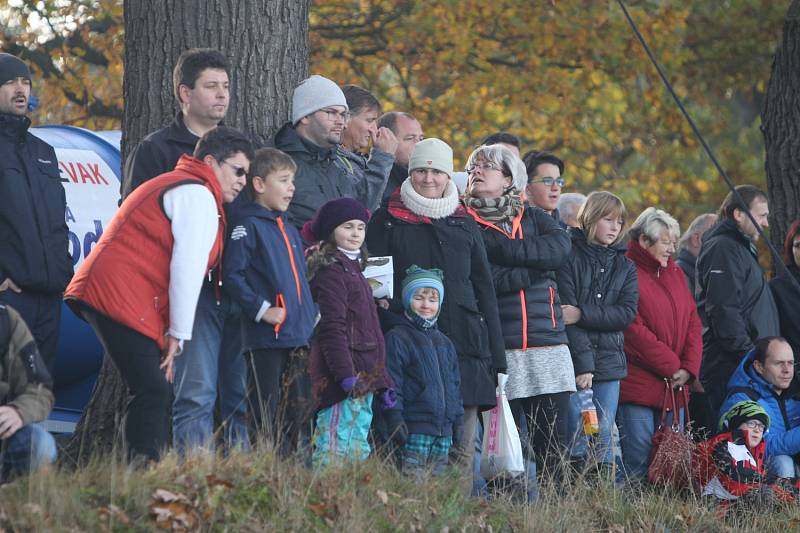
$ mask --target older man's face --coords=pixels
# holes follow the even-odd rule
[[[788,389],[794,376],[794,358],[792,349],[787,342],[774,340],[769,345],[766,358],[763,364],[758,361],[754,362],[753,366],[758,374],[780,391]]]

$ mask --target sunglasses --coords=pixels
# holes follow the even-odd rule
[[[229,166],[233,169],[234,169],[234,172],[237,177],[242,177],[246,176],[248,170],[243,167],[230,163],[227,161],[222,161],[222,164],[225,164]]]

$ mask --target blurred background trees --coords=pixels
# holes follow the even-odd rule
[[[340,83],[357,83],[374,92],[384,102],[384,110],[402,109],[418,116],[427,136],[438,136],[452,144],[461,166],[474,145],[491,132],[504,129],[523,138],[523,149],[553,149],[567,161],[565,190],[585,192],[605,187],[621,195],[634,215],[647,205],[658,205],[679,218],[684,229],[694,215],[717,208],[726,190],[660,83],[613,0],[426,0],[313,0],[310,15],[310,72],[326,75]],[[790,1],[726,0],[711,2],[684,0],[629,0],[629,8],[665,69],[735,182],[766,185],[764,142],[759,128],[771,63]],[[35,122],[71,124],[96,129],[120,128],[122,113],[123,12],[121,0],[0,0],[0,49],[23,56],[35,65],[34,91],[42,100]]]

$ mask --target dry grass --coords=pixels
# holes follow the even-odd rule
[[[134,470],[111,458],[96,460],[81,470],[55,469],[0,487],[0,528],[9,531],[153,531],[163,526],[177,530],[202,531],[342,531],[352,533],[367,531],[726,531],[791,531],[800,529],[800,508],[784,507],[754,516],[720,518],[715,506],[689,495],[680,495],[652,488],[616,491],[610,482],[581,479],[559,487],[544,486],[537,505],[514,504],[508,497],[488,501],[461,496],[455,474],[421,481],[399,475],[391,466],[375,458],[358,465],[345,465],[314,473],[296,461],[283,461],[268,451],[254,454],[235,454],[227,458],[204,456],[179,465],[172,454],[151,469]]]

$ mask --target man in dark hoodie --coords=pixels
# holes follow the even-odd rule
[[[318,208],[330,200],[345,197],[357,199],[364,207],[377,205],[386,184],[386,177],[366,172],[360,178],[349,173],[339,161],[339,157],[342,153],[340,146],[345,126],[350,119],[350,109],[341,88],[333,81],[318,75],[312,75],[295,88],[292,99],[291,122],[284,125],[277,133],[274,139],[274,146],[290,155],[298,167],[295,176],[296,191],[288,212],[291,221],[298,229],[311,218]]]
[[[768,199],[762,191],[752,185],[741,185],[735,188],[745,204],[741,206],[732,193],[727,195],[719,210],[717,224],[704,235],[696,267],[698,311],[703,323],[703,359],[700,378],[712,408],[717,412],[725,397],[727,382],[743,358],[760,338],[779,335],[779,319],[776,305],[758,260],[756,244],[759,237],[758,230],[747,215],[748,210],[760,228],[768,227]]]
[[[21,315],[31,330],[47,367],[52,372],[56,355],[62,304],[61,296],[73,273],[72,259],[68,251],[68,229],[65,221],[66,197],[60,178],[58,163],[53,148],[29,132],[31,121],[28,117],[31,88],[31,74],[26,64],[14,55],[2,53],[0,57],[0,302],[13,306]]]

